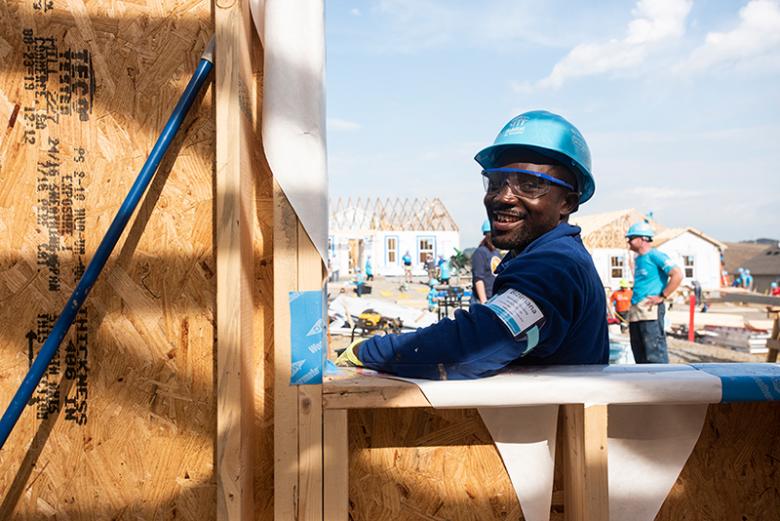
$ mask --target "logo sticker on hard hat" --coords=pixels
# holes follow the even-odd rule
[[[525,125],[528,119],[524,116],[518,116],[512,120],[507,125],[503,133],[506,136],[518,134],[521,134],[525,132]]]

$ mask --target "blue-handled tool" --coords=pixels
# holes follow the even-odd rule
[[[0,420],[0,450],[2,448],[70,327],[120,237],[135,209],[157,171],[159,165],[181,126],[185,117],[213,68],[215,40],[213,36],[202,55],[196,70],[185,89],[124,201],[81,278],[57,320],[25,377]]]

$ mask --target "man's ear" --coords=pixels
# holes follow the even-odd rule
[[[570,215],[574,213],[578,210],[579,204],[579,194],[575,192],[568,192],[561,203],[560,214],[563,221]]]

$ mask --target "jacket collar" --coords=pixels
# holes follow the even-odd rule
[[[518,253],[513,255],[511,252],[506,255],[496,270],[496,274],[500,273],[505,269],[507,264],[516,258],[519,258],[555,240],[568,236],[579,238],[581,228],[566,222],[561,222],[551,230],[532,241],[525,249]]]

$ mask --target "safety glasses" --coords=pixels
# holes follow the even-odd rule
[[[540,172],[511,168],[495,168],[482,170],[483,183],[487,193],[499,193],[505,184],[509,186],[511,192],[516,196],[534,199],[541,197],[549,192],[552,185],[560,186],[570,191],[576,191],[571,184],[546,174]]]

